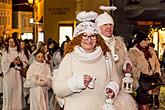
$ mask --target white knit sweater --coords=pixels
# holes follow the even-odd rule
[[[110,63],[112,68],[110,68],[110,75],[108,75],[105,61],[105,57],[102,53],[101,47],[97,47],[95,51],[91,53],[85,53],[82,48],[76,46],[73,52],[69,54],[66,55],[63,59],[59,67],[58,73],[55,79],[54,84],[54,90],[57,96],[65,99],[65,103],[64,108],[66,110],[101,110],[104,102],[106,98],[104,92],[104,88],[108,83],[111,80],[118,82],[118,76],[116,72],[115,64],[110,56]],[[73,92],[69,87],[67,81],[74,75],[85,75],[85,74],[96,77],[94,88],[95,89],[91,89],[87,88],[77,93],[78,92]]]

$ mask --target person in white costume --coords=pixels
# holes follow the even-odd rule
[[[78,14],[76,19],[80,21],[80,22],[77,26],[74,31],[73,39],[67,44],[65,48],[64,57],[59,67],[58,72],[53,82],[53,88],[55,93],[59,98],[63,98],[65,103],[64,104],[64,110],[102,110],[102,105],[103,105],[106,98],[104,91],[105,86],[111,81],[112,81],[118,86],[119,82],[119,78],[116,69],[115,63],[110,53],[108,52],[110,51],[102,38],[99,34],[96,24],[90,21],[93,20],[97,17],[97,13],[92,11],[90,12],[83,11]],[[128,98],[127,100],[132,102],[133,101]],[[128,110],[131,110],[129,109],[125,108]],[[120,109],[118,110],[122,110],[124,109]],[[118,104],[121,105],[121,103]],[[132,106],[136,104],[131,105]]]
[[[99,28],[99,32],[101,36],[104,40],[107,45],[111,51],[111,53],[115,62],[120,80],[120,87],[121,85],[122,78],[123,78],[125,73],[129,73],[131,71],[132,67],[132,63],[131,63],[129,58],[128,57],[127,49],[125,43],[123,42],[123,38],[120,36],[115,36],[113,35],[114,25],[114,21],[113,19],[106,11],[118,9],[116,7],[112,6],[111,7],[107,6],[100,6],[100,9],[104,11],[105,12],[101,14],[96,18],[95,22],[98,28]]]
[[[26,65],[27,60],[23,51],[21,51],[20,46],[19,48],[18,42],[14,37],[10,37],[12,38],[9,38],[7,47],[6,47],[2,53],[2,62],[3,80],[3,105],[2,110],[21,110],[23,109],[22,105],[23,99],[22,92],[22,78],[20,74],[20,71],[23,66],[27,66]]]
[[[30,88],[30,110],[48,110],[48,90],[51,85],[51,80],[52,76],[51,75],[51,71],[49,65],[45,62],[44,53],[40,52],[42,51],[38,51],[33,55],[35,56],[35,60],[30,66],[27,72],[26,80],[23,87]]]

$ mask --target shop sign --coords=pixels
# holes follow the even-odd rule
[[[154,26],[157,25],[155,26],[160,25],[161,25],[161,22],[159,21],[137,21],[137,23],[136,21],[137,25],[148,26],[152,26],[150,25]]]

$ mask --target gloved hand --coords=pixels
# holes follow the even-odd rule
[[[70,89],[74,92],[81,92],[81,90],[85,88],[84,80],[84,76],[82,75],[73,75],[67,82]]]
[[[132,70],[132,63],[129,61],[125,61],[123,67],[123,73],[130,73]]]

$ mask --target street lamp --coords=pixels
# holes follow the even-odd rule
[[[31,6],[34,2],[34,0],[28,0],[28,2]]]
[[[36,20],[37,22],[36,18],[37,14],[37,9],[35,0],[28,0],[28,2],[33,9],[33,18],[34,22],[33,23],[33,35],[34,43],[37,43],[38,41],[38,28]]]

